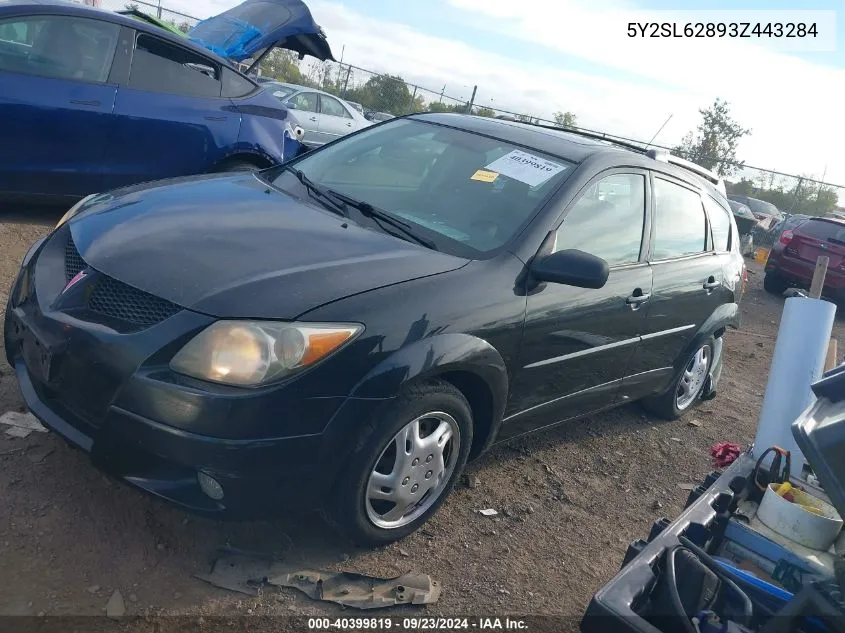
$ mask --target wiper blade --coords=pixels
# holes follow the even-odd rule
[[[312,181],[300,170],[290,166],[285,166],[284,169],[293,173],[306,189],[312,197],[320,202],[327,209],[343,217],[347,217],[346,208],[345,203],[330,195],[330,191],[323,188]]]
[[[434,242],[416,233],[411,224],[393,216],[369,203],[365,201],[361,201],[333,190],[329,189],[326,192],[338,200],[360,211],[364,216],[372,219],[378,224],[387,232],[395,235],[394,231],[388,231],[383,225],[388,225],[400,231],[405,237],[432,250],[438,250]]]

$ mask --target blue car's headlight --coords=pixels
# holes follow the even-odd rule
[[[258,386],[277,381],[296,373],[320,361],[338,351],[364,329],[360,324],[306,323],[291,323],[260,321],[218,321],[199,333],[181,349],[171,361],[170,366],[173,371],[204,380],[245,387]]]

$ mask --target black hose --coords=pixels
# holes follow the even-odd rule
[[[671,605],[682,623],[683,628],[689,633],[699,633],[692,623],[682,604],[678,590],[678,584],[675,567],[675,555],[681,548],[681,546],[675,546],[667,551],[666,556],[666,579]]]
[[[702,563],[722,579],[736,594],[740,596],[743,602],[744,621],[739,623],[745,626],[749,626],[754,613],[754,605],[748,597],[746,593],[740,588],[734,580],[736,577],[719,565],[717,561],[686,537],[682,535],[678,537],[681,544],[698,556]]]

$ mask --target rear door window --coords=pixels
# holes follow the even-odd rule
[[[339,101],[331,97],[325,95],[321,95],[320,100],[320,113],[338,117],[352,118],[350,114]]]
[[[139,34],[132,63],[129,86],[141,90],[199,97],[220,97],[221,93],[220,68],[210,60],[191,51],[145,34]]]
[[[108,80],[121,26],[114,23],[91,19],[63,16],[27,16],[0,20],[0,70],[22,73],[60,79],[77,80],[102,83]]]
[[[706,220],[701,197],[697,192],[656,176],[654,180],[654,242],[652,250],[652,259],[657,260],[673,258],[701,253],[707,250],[707,239]]]

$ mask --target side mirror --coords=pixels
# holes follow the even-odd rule
[[[285,105],[287,108],[296,110],[298,108],[294,102],[286,102]]]
[[[602,288],[606,284],[609,273],[609,268],[606,261],[594,255],[575,249],[567,249],[535,259],[530,266],[530,271],[535,280],[563,284],[578,287],[596,289]]]

